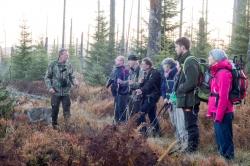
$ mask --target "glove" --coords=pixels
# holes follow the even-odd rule
[[[176,96],[175,92],[174,92],[170,94],[170,99],[169,100],[172,104],[176,104],[177,99]]]

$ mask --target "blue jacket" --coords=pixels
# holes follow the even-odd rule
[[[128,80],[129,72],[124,66],[119,66],[121,67],[115,67],[111,74],[112,76],[111,93],[112,91],[113,96],[116,96],[117,94],[122,95],[127,95],[129,92],[129,88],[127,84],[119,84],[118,85],[117,80],[120,79],[124,81]]]
[[[174,79],[178,71],[176,67],[175,67],[172,69],[171,70],[168,76],[167,77],[163,76],[163,80],[161,86],[161,95],[163,98],[164,99],[168,99],[170,98],[170,94],[173,92],[174,84]]]

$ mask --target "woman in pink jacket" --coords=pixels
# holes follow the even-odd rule
[[[212,77],[210,84],[210,90],[211,94],[209,98],[208,105],[208,111],[207,116],[214,119],[214,126],[216,141],[220,155],[227,159],[233,159],[234,157],[233,130],[232,132],[233,109],[233,105],[229,98],[229,94],[231,89],[232,81],[232,75],[231,73],[232,69],[232,65],[228,59],[224,51],[220,49],[215,49],[210,51],[208,59],[210,67],[210,72]]]

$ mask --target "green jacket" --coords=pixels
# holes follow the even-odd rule
[[[59,61],[53,61],[49,66],[45,76],[45,83],[48,89],[54,88],[55,92],[56,91],[55,95],[58,96],[65,96],[69,95],[70,91],[72,85],[74,85],[74,78],[72,65],[69,63],[68,62],[64,64],[57,62]]]
[[[137,67],[135,68],[137,69],[132,69],[132,67],[129,71],[129,75],[128,80],[132,80],[134,83],[130,85],[130,90],[132,91],[138,89],[140,87],[140,83],[138,82],[140,77],[141,77],[142,73],[142,71],[141,71],[139,66]]]
[[[190,52],[188,52],[178,58],[177,60],[178,60],[181,66],[181,70],[177,78],[175,89],[177,101],[176,102],[177,108],[190,108],[194,106],[195,105],[200,103],[200,101],[197,94],[195,90],[196,89],[199,82],[200,72],[200,70],[198,62],[194,59],[192,58],[187,60],[186,63],[185,60],[190,56]],[[185,62],[185,66],[184,63],[184,61]]]

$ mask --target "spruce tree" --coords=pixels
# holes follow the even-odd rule
[[[192,49],[192,51],[193,55],[200,58],[207,59],[208,54],[210,49],[211,49],[211,45],[208,43],[207,38],[208,34],[206,32],[206,25],[205,21],[203,17],[202,16],[199,20],[199,29],[197,35],[197,41],[194,41],[194,45]]]
[[[42,39],[38,44],[33,47],[33,52],[32,50],[31,57],[30,68],[27,72],[27,79],[30,80],[41,80],[43,79],[48,66],[48,58],[45,45],[44,44]]]
[[[31,39],[31,34],[28,30],[28,27],[24,21],[22,25],[20,26],[21,28],[21,32],[20,45],[16,47],[16,53],[15,53],[12,58],[12,69],[13,79],[26,79],[27,77],[27,73],[30,68],[31,56],[32,47],[31,44],[32,40]]]
[[[177,0],[163,0],[162,9],[162,15],[161,34],[161,51],[159,61],[160,61],[164,58],[169,57],[173,57],[175,54],[174,46],[173,41],[171,38],[171,34],[177,27],[178,29],[178,24],[175,20],[174,18],[176,17],[178,13],[177,8]]]
[[[109,34],[108,32],[107,25],[108,25],[105,19],[103,11],[98,11],[98,15],[96,21],[97,21],[96,30],[95,34],[93,36],[93,40],[94,42],[90,44],[90,52],[89,50],[88,55],[85,59],[86,65],[84,73],[85,78],[87,82],[93,85],[101,85],[105,84],[107,76],[109,75],[112,69],[112,66],[114,57],[112,57],[109,53],[109,45],[108,38]]]

